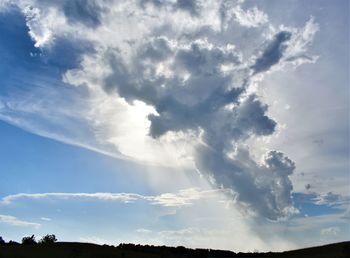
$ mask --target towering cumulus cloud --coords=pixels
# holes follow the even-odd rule
[[[258,84],[268,72],[280,70],[288,65],[295,66],[307,62],[314,62],[317,58],[307,55],[306,50],[318,28],[311,17],[303,28],[273,27],[264,11],[245,6],[242,1],[178,0],[146,0],[124,1],[113,0],[97,1],[74,0],[66,1],[20,0],[15,2],[26,16],[30,34],[38,47],[45,49],[55,45],[58,39],[69,41],[78,40],[91,43],[93,50],[83,54],[80,65],[74,69],[67,70],[63,76],[66,83],[87,89],[88,93],[85,102],[84,120],[93,131],[97,142],[112,145],[122,154],[138,160],[153,161],[165,158],[161,153],[166,149],[178,161],[183,159],[193,166],[216,187],[229,189],[235,202],[250,213],[274,220],[285,217],[295,212],[291,198],[292,185],[289,177],[295,169],[295,163],[284,154],[276,150],[268,151],[259,161],[251,155],[246,144],[248,139],[269,136],[277,130],[277,122],[267,115],[268,107],[259,97],[252,86]],[[239,41],[235,44],[232,31],[238,28],[242,30],[252,30],[257,36]],[[249,42],[245,48],[244,40]],[[255,44],[255,48],[248,47]]]

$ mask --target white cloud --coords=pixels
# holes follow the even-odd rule
[[[6,224],[11,226],[26,227],[30,227],[39,228],[41,225],[38,223],[30,222],[18,219],[18,218],[13,216],[7,215],[1,215],[0,213],[0,223]]]
[[[350,207],[350,196],[344,196],[339,194],[331,193],[333,192],[328,192],[324,194],[319,194],[314,198],[313,199],[314,203],[318,205],[325,205],[339,207],[346,209]]]
[[[18,193],[20,194],[9,195],[2,198],[1,203],[4,204],[10,204],[17,200],[24,199],[64,199],[62,200],[69,199],[93,199],[109,201],[118,201],[126,203],[133,202],[139,199],[143,199],[143,196],[135,194],[121,193],[30,193],[32,194],[26,193]]]
[[[47,217],[41,217],[40,219],[44,221],[52,221],[52,219]]]
[[[203,191],[196,188],[192,188],[188,189],[181,190],[177,193],[167,193],[161,194],[157,196],[152,197],[152,204],[159,205],[167,207],[188,206],[193,204],[193,202],[203,199],[207,199],[215,197],[218,197],[220,193],[223,194],[225,190],[203,190]]]
[[[145,234],[152,233],[152,230],[140,228],[141,229],[137,229],[136,232],[138,233]]]
[[[132,193],[20,193],[6,196],[1,199],[0,204],[8,205],[20,200],[33,199],[35,200],[42,199],[74,200],[75,199],[80,200],[84,199],[102,201],[113,201],[125,203],[133,203],[139,201],[145,201],[152,205],[167,207],[180,207],[193,205],[195,201],[219,197],[225,191],[221,190],[202,190],[197,188],[183,189],[176,193],[165,193],[153,196],[147,195],[143,195]]]
[[[328,227],[330,228],[325,228],[321,230],[320,234],[323,236],[337,236],[339,234],[340,230],[338,227]]]
[[[292,28],[290,30],[294,32],[287,49],[286,50],[285,61],[290,62],[297,66],[304,63],[314,63],[318,60],[318,56],[310,56],[306,54],[308,49],[313,42],[314,38],[316,34],[319,30],[319,25],[315,21],[314,17],[310,17],[310,19],[306,22],[305,26],[299,29]]]
[[[268,16],[267,14],[260,10],[256,7],[254,7],[245,11],[240,7],[242,6],[237,6],[231,10],[232,14],[234,17],[236,22],[237,22],[241,25],[247,27],[257,27],[262,25],[268,22],[269,21]]]

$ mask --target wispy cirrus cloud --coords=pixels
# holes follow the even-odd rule
[[[39,228],[41,225],[38,223],[31,222],[19,219],[19,218],[13,216],[0,214],[0,223],[5,224],[12,226],[25,227],[30,227]]]
[[[225,192],[222,190],[203,190],[195,188],[181,190],[175,193],[165,193],[158,195],[142,195],[134,193],[110,193],[106,192],[96,193],[20,193],[6,196],[1,199],[0,204],[7,205],[17,202],[17,201],[50,199],[53,200],[81,200],[102,201],[106,201],[128,203],[134,203],[140,201],[145,201],[150,204],[165,207],[177,207],[190,206],[194,204],[194,202],[206,199],[217,197]]]

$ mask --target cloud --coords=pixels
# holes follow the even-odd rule
[[[63,1],[63,7],[63,11],[69,22],[76,23],[74,22],[79,22],[89,27],[95,27],[101,24],[102,14],[109,9],[104,8],[109,1],[105,1],[77,0],[72,1]]]
[[[187,12],[192,15],[198,15],[199,10],[201,7],[201,1],[195,0],[167,0],[163,1],[159,0],[140,0],[140,5],[145,8],[147,4],[150,4],[158,8],[166,8],[171,10],[175,10],[175,11],[179,9]]]
[[[8,205],[20,200],[32,199],[33,200],[48,199],[71,200],[77,199],[80,200],[86,199],[88,200],[105,201],[109,201],[127,203],[134,203],[138,201],[145,201],[152,205],[155,205],[165,207],[178,207],[191,206],[196,201],[217,197],[221,193],[225,192],[221,190],[201,190],[197,188],[190,188],[188,189],[183,189],[176,193],[165,193],[158,195],[153,196],[147,195],[143,195],[132,193],[59,193],[20,193],[6,196],[1,199],[0,204]]]
[[[316,204],[319,205],[323,205],[334,206],[339,207],[348,208],[350,203],[350,198],[349,196],[345,196],[331,192],[328,192],[324,194],[319,194],[311,200]]]
[[[293,206],[290,194],[292,190],[292,184],[288,177],[293,171],[295,167],[294,163],[287,157],[285,157],[282,153],[274,151],[268,152],[261,164],[257,163],[250,157],[249,152],[243,149],[238,149],[234,157],[230,159],[214,150],[205,147],[200,150],[201,152],[197,157],[200,170],[208,174],[210,179],[214,181],[216,185],[226,188],[235,189],[235,200],[242,204],[240,208],[245,208],[262,216],[270,219],[275,220],[297,212]]]
[[[321,230],[320,234],[323,236],[337,236],[339,234],[340,230],[338,227],[328,227],[330,228],[325,228]]]
[[[239,3],[227,1],[156,1],[92,1],[88,4],[81,0],[56,2],[33,0],[15,1],[26,17],[29,32],[37,47],[48,48],[61,36],[90,43],[95,50],[82,54],[81,62],[76,68],[67,70],[63,75],[63,81],[78,91],[85,91],[83,110],[68,109],[74,114],[85,123],[99,148],[108,146],[107,153],[114,152],[138,161],[196,169],[218,188],[230,188],[232,200],[247,213],[273,220],[284,218],[295,212],[291,196],[293,187],[289,178],[295,168],[294,162],[286,155],[276,150],[268,150],[263,157],[254,157],[246,146],[248,139],[273,135],[278,123],[268,116],[268,105],[264,104],[253,88],[268,72],[277,71],[287,64],[291,64],[295,67],[306,62],[313,62],[317,59],[306,54],[318,27],[311,18],[303,28],[264,26],[253,33],[266,35],[263,42],[255,47],[257,55],[247,56],[230,41],[234,16],[242,31],[268,23],[268,16],[257,8],[243,10]],[[191,199],[181,197],[181,193],[174,198],[170,195],[150,197],[152,202],[164,205],[186,205]],[[112,196],[106,198],[138,198],[134,196]]]
[[[152,233],[152,230],[151,230],[140,228],[141,229],[137,229],[136,232],[139,233],[145,234]]]
[[[264,24],[268,22],[268,15],[263,12],[256,7],[254,7],[245,11],[240,7],[242,6],[238,6],[232,9],[232,16],[234,16],[236,22],[237,22],[241,25],[247,27],[257,27]]]
[[[151,201],[152,204],[157,205],[168,207],[175,207],[188,206],[192,205],[194,201],[203,200],[215,197],[216,196],[221,193],[225,193],[225,191],[215,190],[204,190],[202,191],[196,188],[192,188],[188,189],[181,190],[177,193],[167,193],[156,196],[146,198]]]
[[[52,219],[50,218],[44,217],[39,218],[44,221],[52,221]]]
[[[305,188],[306,190],[310,190],[312,188],[311,183],[310,185],[309,183],[305,185]]]
[[[319,25],[315,22],[314,17],[310,17],[310,19],[306,22],[305,26],[299,29],[295,29],[289,28],[289,30],[293,33],[287,48],[286,53],[285,61],[290,62],[297,66],[304,63],[312,63],[317,62],[318,56],[310,56],[307,54],[307,50],[313,42],[315,36],[319,29]]]
[[[93,28],[100,25],[103,14],[108,11],[108,5],[114,2],[109,0],[98,1],[76,0],[51,1],[45,0],[23,0],[7,1],[7,0],[2,4],[1,9],[7,11],[11,11],[11,7],[17,5],[25,16],[27,25],[29,29],[29,34],[35,42],[35,47],[44,47],[52,44],[58,34],[70,33],[70,29],[74,26],[76,32],[84,28],[82,27],[88,27]]]
[[[308,46],[312,43],[315,35],[319,28],[312,16],[306,23],[304,27],[299,29],[284,27],[282,26],[280,31],[276,32],[271,39],[267,39],[261,48],[259,55],[254,61],[254,63],[251,67],[254,73],[255,74],[268,71],[272,69],[277,70],[283,68],[287,64],[291,64],[295,66],[298,66],[305,63],[313,63],[317,61],[318,57],[316,56],[310,56],[306,54]]]
[[[35,223],[22,220],[21,220],[16,217],[8,215],[1,215],[0,213],[0,223],[1,223],[13,226],[24,227],[32,227],[37,228],[41,226],[39,223]]]
[[[271,67],[279,62],[287,48],[286,42],[291,39],[291,33],[286,31],[281,31],[275,35],[273,40],[269,43],[263,51],[261,55],[259,56],[254,64],[251,68],[253,69],[255,74],[256,73],[263,72],[269,70]]]
[[[1,201],[2,204],[10,204],[17,200],[24,199],[51,199],[49,198],[58,199],[85,199],[83,198],[90,199],[94,199],[108,201],[118,201],[126,203],[133,202],[144,197],[136,194],[118,193],[30,193],[32,194],[26,193],[17,193],[19,194],[10,195],[3,197]]]
[[[112,73],[106,79],[104,88],[109,92],[115,87],[118,94],[129,102],[140,100],[155,108],[156,113],[148,116],[151,123],[149,133],[154,138],[160,138],[168,132],[184,132],[191,131],[203,141],[204,145],[199,145],[194,149],[195,165],[202,173],[213,178],[212,182],[219,186],[226,182],[225,187],[232,188],[239,196],[238,201],[246,202],[247,206],[260,215],[266,216],[270,219],[276,219],[281,216],[286,216],[292,209],[290,194],[292,188],[288,177],[294,169],[294,163],[288,173],[282,174],[276,179],[286,183],[286,188],[289,199],[284,196],[279,204],[273,205],[280,196],[261,195],[262,189],[255,183],[251,173],[258,177],[264,178],[263,174],[256,172],[261,170],[248,155],[244,166],[253,165],[245,169],[237,168],[236,163],[242,162],[225,157],[239,142],[247,139],[253,135],[260,136],[273,134],[276,122],[266,116],[267,106],[262,104],[254,94],[244,96],[245,86],[232,87],[231,73],[227,75],[221,72],[221,66],[227,64],[240,64],[239,54],[234,49],[227,47],[216,47],[204,40],[195,42],[188,45],[179,45],[163,37],[146,44],[131,62],[136,65],[127,67],[119,53],[114,51],[108,54],[109,63]],[[271,45],[254,67],[256,73],[266,70],[279,61],[271,52],[279,48],[280,41],[285,41],[282,33]],[[248,173],[238,183],[229,183],[235,180],[235,173]],[[169,73],[156,72],[158,67],[165,67],[170,63]],[[272,151],[269,155],[276,155],[290,163],[289,159],[282,156]],[[253,201],[256,195],[266,197],[257,202]],[[178,89],[178,83],[183,84],[182,88]],[[160,84],[164,86],[159,88],[154,86]],[[268,170],[270,166],[265,166],[263,170]],[[183,74],[187,75],[185,79],[181,78]],[[233,108],[226,107],[235,104]],[[285,169],[282,166],[276,169]],[[173,72],[176,68],[178,74]],[[220,179],[224,176],[225,180]]]

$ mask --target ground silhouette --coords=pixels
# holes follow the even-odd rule
[[[121,244],[117,246],[90,244],[86,243],[64,242],[57,242],[55,235],[48,235],[42,238],[47,241],[42,241],[36,242],[34,236],[26,237],[22,239],[22,244],[11,241],[7,243],[4,241],[0,241],[0,258],[128,258],[173,258],[177,257],[190,258],[208,258],[241,257],[269,257],[322,258],[350,258],[350,241],[296,250],[277,253],[276,252],[258,253],[236,253],[231,251],[207,249],[190,249],[182,246],[174,247],[127,244]]]

